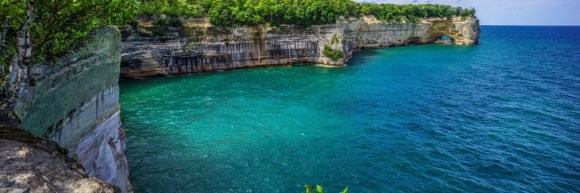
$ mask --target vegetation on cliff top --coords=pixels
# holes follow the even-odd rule
[[[316,185],[308,184],[304,186],[304,187],[306,191],[301,193],[324,193],[324,190],[322,186],[318,185]],[[348,193],[348,185],[344,190],[339,193]]]
[[[0,0],[0,27],[2,34],[0,34],[0,61],[3,67],[12,62],[16,62],[24,66],[43,61],[50,61],[54,58],[75,50],[75,48],[92,31],[96,28],[126,23],[133,20],[137,10],[138,1],[134,0],[61,0],[55,1],[51,0]]]
[[[142,0],[140,14],[145,15],[162,15],[199,18],[202,17],[209,17],[211,24],[222,26],[241,25],[251,25],[268,23],[273,25],[286,24],[305,26],[334,23],[338,17],[342,16],[347,17],[359,17],[365,15],[374,15],[380,20],[400,22],[418,22],[422,18],[434,17],[471,16],[475,15],[475,9],[467,9],[445,5],[434,5],[430,4],[418,5],[370,4],[371,3],[358,3],[351,0]]]
[[[333,61],[337,61],[338,59],[343,58],[344,55],[342,51],[333,49],[330,46],[326,45],[325,45],[323,50],[323,54],[328,57],[332,59]]]
[[[72,51],[95,28],[112,25],[130,23],[134,20],[136,15],[164,15],[178,17],[192,17],[197,18],[206,17],[215,25],[221,26],[267,24],[277,25],[286,24],[305,26],[334,23],[338,17],[359,17],[365,15],[374,15],[380,20],[403,22],[418,22],[420,18],[462,16],[471,16],[475,14],[475,10],[471,9],[455,8],[445,5],[405,5],[357,3],[351,0],[0,0],[0,64],[6,69],[9,64],[15,62],[25,66],[42,61],[50,61],[55,58]]]

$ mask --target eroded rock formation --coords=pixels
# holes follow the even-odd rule
[[[121,72],[122,76],[133,78],[161,75],[181,74],[241,68],[302,63],[308,63],[338,66],[343,66],[355,50],[414,44],[445,43],[464,45],[478,44],[479,35],[479,22],[477,18],[471,17],[466,18],[456,17],[448,19],[434,18],[424,20],[418,23],[391,23],[378,20],[371,16],[361,18],[339,19],[336,24],[322,25],[305,28],[293,26],[281,26],[275,27],[266,25],[252,26],[245,26],[226,28],[213,26],[205,20],[189,20],[183,21],[183,27],[167,29],[168,34],[162,38],[148,36],[146,29],[155,29],[151,21],[145,19],[140,22],[139,28],[127,33],[128,37],[123,41]],[[325,46],[329,46],[334,50],[344,53],[342,58],[334,60],[326,56],[323,51]],[[444,35],[452,39],[448,42],[437,40]]]
[[[125,130],[121,127],[118,83],[121,45],[120,44],[121,36],[116,28],[99,29],[93,34],[88,43],[75,53],[62,57],[52,64],[39,64],[32,66],[29,72],[24,72],[26,81],[21,84],[16,98],[13,105],[13,113],[19,121],[19,127],[37,136],[41,136],[52,140],[68,150],[68,156],[76,158],[89,176],[98,178],[119,187],[122,192],[131,192],[131,186],[129,180],[128,164],[124,155],[125,145]]]
[[[362,49],[438,42],[439,36],[448,35],[452,40],[448,43],[465,45],[478,44],[479,24],[477,18],[428,19],[418,23],[390,23],[379,21],[370,16],[359,19],[338,20],[336,24],[307,27],[285,26],[274,27],[265,25],[224,28],[211,26],[206,20],[186,20],[183,27],[171,29],[165,38],[146,37],[147,31],[129,33],[122,46],[122,60],[120,34],[115,28],[98,30],[87,45],[75,53],[63,57],[51,65],[38,64],[31,67],[30,71],[20,72],[26,80],[20,84],[10,113],[15,116],[20,127],[35,135],[50,139],[67,149],[68,153],[58,149],[57,145],[49,142],[27,143],[20,141],[7,141],[0,138],[1,166],[13,168],[0,170],[0,180],[7,182],[1,187],[12,186],[14,191],[47,192],[69,192],[73,190],[113,192],[118,190],[88,176],[95,177],[118,187],[121,192],[131,192],[127,162],[124,155],[125,145],[125,133],[121,126],[118,83],[119,75],[135,78],[159,75],[181,74],[240,68],[306,63],[340,66],[345,64],[354,51]],[[324,54],[324,47],[343,53],[342,57],[333,60]],[[33,160],[46,160],[56,168],[65,167],[71,170],[53,171],[46,170],[50,165],[39,164]],[[17,168],[18,159],[24,160],[24,166],[30,169],[31,174]],[[65,154],[76,159],[85,169],[86,176],[82,169],[66,158]],[[141,24],[147,26],[150,22],[145,21]],[[39,179],[33,175],[46,176]]]

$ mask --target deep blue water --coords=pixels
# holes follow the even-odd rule
[[[346,68],[329,68],[306,66],[254,69],[121,82],[121,100],[124,123],[128,135],[127,152],[134,192],[272,192],[297,193],[303,191],[303,184],[312,183],[323,185],[328,192],[337,192],[348,185],[351,192],[373,193],[382,192],[580,192],[580,27],[511,27],[483,26],[480,46],[429,45],[368,50],[355,54]]]

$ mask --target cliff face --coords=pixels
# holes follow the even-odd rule
[[[110,28],[96,31],[91,40],[79,51],[61,58],[53,64],[47,65],[40,64],[33,66],[28,74],[28,81],[20,86],[20,90],[14,105],[14,113],[20,122],[18,126],[37,136],[43,136],[56,142],[69,151],[69,156],[76,158],[82,165],[89,176],[94,176],[119,187],[122,192],[131,192],[127,162],[124,155],[125,143],[125,130],[121,127],[118,83],[120,58],[120,34],[117,29]]]
[[[212,26],[205,20],[192,20],[184,21],[182,28],[168,29],[169,35],[162,38],[152,38],[145,36],[142,29],[131,32],[122,45],[122,55],[121,74],[125,77],[136,78],[149,76],[181,74],[241,68],[302,63],[308,63],[338,66],[343,66],[356,50],[374,48],[415,44],[446,43],[464,45],[478,44],[479,35],[479,21],[474,17],[445,19],[433,18],[424,20],[418,23],[391,23],[380,21],[371,16],[358,19],[338,20],[336,24],[316,26],[305,28],[293,26],[283,26],[275,27],[263,25],[257,26],[246,26],[226,28]],[[325,45],[335,51],[343,53],[343,57],[333,60],[324,54]],[[144,21],[140,24],[143,28],[152,27],[151,22]],[[441,41],[440,36],[449,36],[451,41]]]

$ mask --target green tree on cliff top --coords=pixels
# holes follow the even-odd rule
[[[94,29],[100,27],[124,23],[133,19],[137,11],[138,1],[134,0],[2,0],[0,10],[0,22],[2,22],[2,30],[7,35],[3,35],[1,41],[6,43],[3,52],[5,57],[14,52],[7,49],[14,49],[18,39],[21,38],[18,34],[29,34],[30,48],[32,49],[31,56],[38,57],[33,60],[38,61],[66,53]]]
[[[117,24],[125,23],[129,20],[133,20],[138,8],[139,2],[135,0],[0,0],[0,63],[4,72],[10,66],[11,72],[9,78],[6,71],[0,78],[0,110],[10,112],[10,105],[18,92],[20,83],[26,81],[26,72],[29,65],[39,62],[49,63],[53,59],[69,52],[73,52],[75,47],[95,28]]]
[[[161,15],[198,18],[207,16],[212,24],[221,26],[262,24],[267,23],[275,25],[284,24],[289,24],[305,26],[334,23],[338,17],[343,16],[346,18],[351,17],[359,17],[365,15],[373,15],[381,20],[399,22],[418,22],[421,18],[438,17],[445,17],[460,16],[464,17],[473,16],[475,13],[473,9],[456,8],[446,5],[406,5],[384,4],[358,3],[351,0],[210,0],[142,0],[142,5],[140,10],[140,14],[147,15]]]

